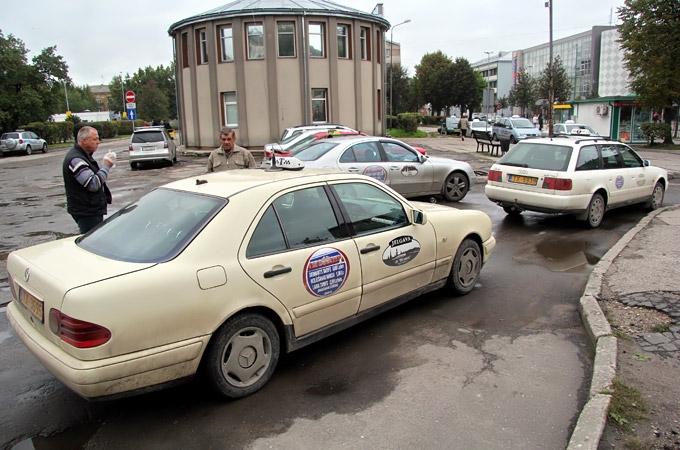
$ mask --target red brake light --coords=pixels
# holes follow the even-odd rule
[[[488,181],[501,182],[502,180],[502,172],[497,170],[489,170],[488,175]]]
[[[66,343],[78,348],[90,348],[98,346],[108,342],[111,336],[111,332],[106,328],[96,324],[76,319],[61,313],[58,309],[51,308],[49,318],[49,324],[50,330]]]
[[[24,140],[22,139],[20,139],[18,140],[19,144],[23,144],[24,142]]]
[[[164,148],[168,148],[169,146],[168,142],[165,142],[164,144]]]
[[[129,151],[133,151],[133,147],[130,143],[129,147]]]
[[[544,177],[542,188],[546,189],[567,191],[572,189],[572,179],[565,179],[549,177]]]
[[[265,159],[271,159],[273,155],[273,152],[269,151],[265,151]]]

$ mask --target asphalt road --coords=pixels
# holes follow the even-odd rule
[[[528,213],[512,219],[485,198],[481,182],[457,207],[484,210],[491,216],[498,245],[475,290],[464,298],[436,292],[283,358],[271,382],[256,395],[229,403],[214,396],[201,378],[180,386],[145,395],[106,402],[88,402],[76,396],[53,378],[13,335],[4,313],[0,316],[0,447],[55,449],[100,448],[358,448],[510,448],[541,449],[564,448],[586,396],[591,370],[591,349],[575,307],[591,269],[607,250],[645,214],[636,207],[609,212],[601,229],[588,230],[571,218]],[[66,213],[61,178],[61,152],[0,159],[0,207],[0,303],[9,299],[4,265],[8,251],[78,232],[74,222]],[[175,167],[153,167],[131,173],[125,158],[125,142],[103,143],[98,155],[112,149],[119,153],[119,163],[110,178],[115,210],[165,182],[202,173],[205,159],[182,158]],[[455,156],[469,160],[479,170],[491,165],[468,154]],[[672,184],[665,203],[678,203],[680,189]]]

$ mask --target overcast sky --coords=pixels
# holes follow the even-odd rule
[[[3,34],[12,34],[24,41],[32,56],[44,48],[55,45],[68,64],[71,78],[75,84],[107,84],[118,73],[134,73],[139,67],[168,65],[173,59],[171,40],[166,30],[174,22],[228,3],[228,1],[184,0],[145,1],[79,0],[56,1],[52,0],[6,0],[2,8],[0,28]],[[411,74],[425,53],[441,50],[451,58],[464,57],[473,62],[486,58],[485,51],[509,51],[537,45],[548,41],[548,9],[544,7],[545,0],[415,0],[383,0],[385,16],[393,25],[410,18],[411,22],[394,29],[394,41],[402,43],[402,64],[408,67]],[[611,7],[616,24],[616,8],[623,4],[623,0],[554,0],[554,39],[588,30],[593,25],[609,25]],[[377,2],[373,0],[338,0],[337,3],[370,12]]]

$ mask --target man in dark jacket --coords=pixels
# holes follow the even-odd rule
[[[97,130],[89,126],[83,126],[77,134],[77,143],[67,153],[63,162],[62,169],[67,201],[67,212],[71,214],[78,226],[81,233],[87,232],[103,221],[103,217],[107,212],[107,206],[112,200],[111,194],[106,184],[108,175],[115,162],[115,153],[107,153],[103,160],[103,168],[99,166],[92,156],[98,148],[99,138]]]

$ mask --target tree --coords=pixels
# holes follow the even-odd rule
[[[154,81],[161,94],[165,97],[166,103],[167,115],[161,118],[157,117],[156,119],[176,118],[176,104],[175,77],[174,62],[168,66],[164,66],[140,68],[136,73],[131,76],[127,73],[124,78],[120,75],[113,78],[109,84],[110,95],[109,96],[109,105],[112,110],[124,111],[124,101],[122,91],[133,90],[137,95],[137,102],[143,102],[140,96],[142,88],[150,81]]]
[[[447,108],[455,104],[453,97],[454,89],[452,74],[453,61],[439,50],[438,52],[425,54],[421,59],[420,64],[416,65],[415,83],[419,99],[421,103],[431,103],[433,114],[437,114],[442,110]]]
[[[87,85],[81,87],[69,85],[68,88],[68,92],[69,104],[71,111],[80,112],[88,110],[92,111],[96,111],[98,107],[96,99]]]
[[[664,121],[670,125],[674,115],[672,105],[680,103],[680,31],[680,3],[676,0],[626,0],[623,6],[617,9],[619,18],[622,22],[619,28],[621,46],[624,50],[624,63],[631,76],[631,87],[643,105],[655,109],[664,109]],[[667,133],[664,143],[672,144],[671,134]]]
[[[149,80],[139,89],[137,103],[138,105],[139,117],[148,120],[167,120],[169,116],[168,108],[169,102],[166,95],[158,86],[155,80]]]
[[[553,75],[554,97],[555,101],[565,101],[571,98],[571,91],[572,87],[565,69],[559,56],[554,59],[552,70]],[[551,72],[550,63],[548,63],[540,75],[537,81],[537,90],[536,95],[542,99],[549,99],[550,81],[550,74]]]
[[[388,64],[386,70],[386,78],[388,85],[386,91],[386,105],[392,105],[393,111],[389,111],[391,115],[396,115],[399,113],[410,111],[408,106],[411,102],[409,98],[411,94],[409,87],[409,79],[407,71],[404,67],[399,64]],[[392,102],[390,104],[390,91],[392,92],[393,98]],[[389,85],[390,81],[392,85],[391,90]]]
[[[476,105],[481,105],[482,95],[485,84],[481,85],[477,74],[468,61],[464,58],[457,58],[453,63],[451,68],[452,72],[451,76],[453,84],[453,104],[460,106],[461,114]]]
[[[524,115],[526,108],[534,103],[535,99],[535,91],[534,89],[535,83],[531,76],[527,73],[525,69],[521,69],[521,71],[517,73],[515,84],[511,89],[508,96],[508,101],[514,106],[520,107],[522,115]]]

